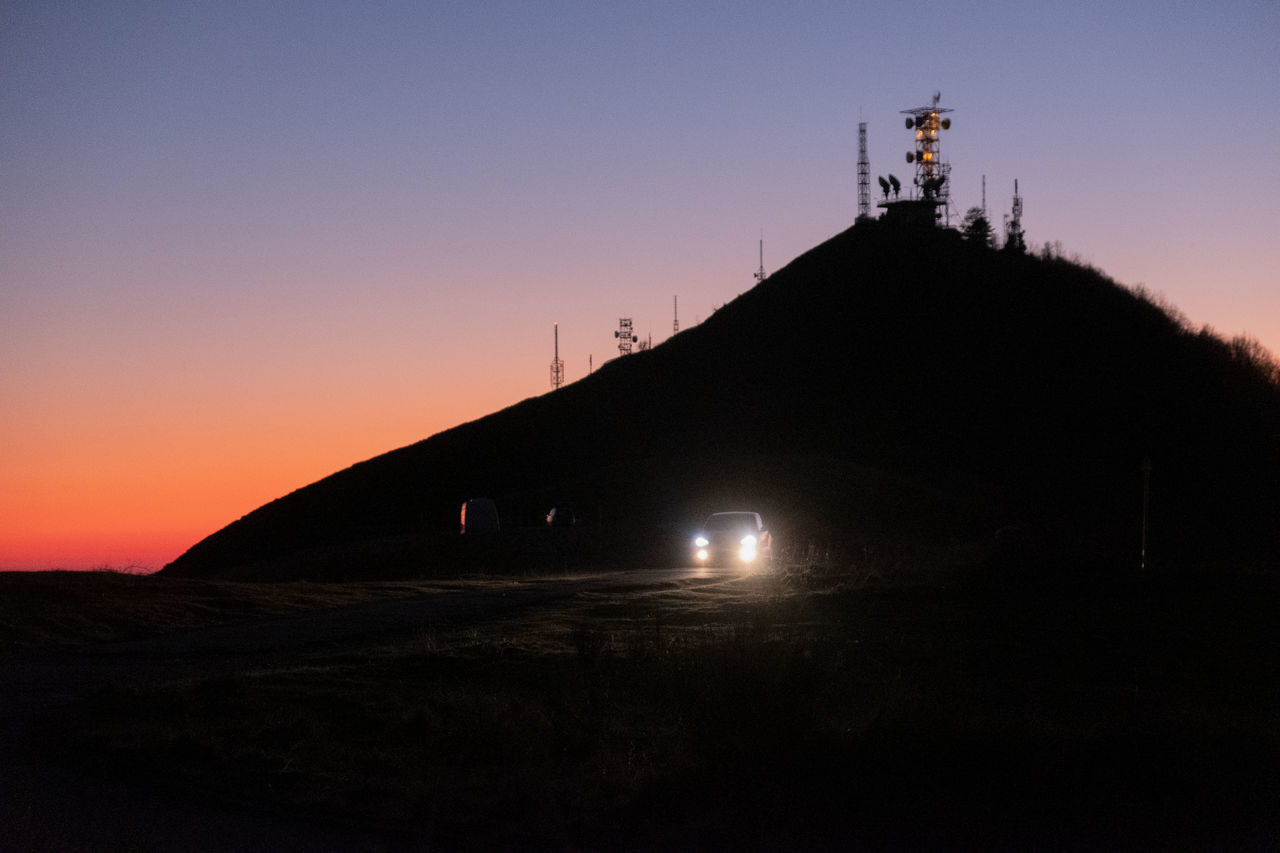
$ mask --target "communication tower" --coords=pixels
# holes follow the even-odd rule
[[[678,294],[673,297],[673,334],[679,332],[678,313]]]
[[[1018,251],[1025,251],[1025,237],[1021,221],[1023,206],[1022,198],[1019,193],[1017,178],[1015,184],[1011,213],[1005,220],[1005,247]]]
[[[615,338],[619,340],[618,346],[620,355],[632,354],[632,345],[638,341],[638,337],[633,334],[633,329],[632,318],[619,318],[619,328],[615,333]]]
[[[762,283],[765,279],[766,275],[763,263],[763,239],[761,236],[759,244],[759,266],[758,270],[754,275],[754,277],[758,283]]]
[[[564,377],[564,362],[558,358],[558,322],[554,323],[555,341],[555,346],[553,360],[550,368],[551,384],[553,389],[558,389],[562,386]]]
[[[949,225],[950,203],[948,180],[951,166],[942,160],[940,149],[940,133],[950,128],[952,120],[941,116],[953,110],[939,106],[941,95],[935,92],[931,105],[899,111],[906,116],[905,127],[915,131],[915,149],[906,153],[906,161],[915,165],[912,195],[906,200],[889,202],[887,198],[878,206],[886,208],[886,216],[923,221],[931,220],[934,225],[940,220]]]
[[[858,194],[858,220],[864,220],[870,218],[870,200],[869,161],[867,145],[867,122],[859,122]]]

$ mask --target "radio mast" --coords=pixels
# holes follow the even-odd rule
[[[553,390],[558,389],[562,386],[564,377],[564,362],[558,358],[558,322],[554,323],[555,345],[553,360],[550,369],[551,383]]]
[[[867,122],[859,122],[858,195],[858,220],[870,219],[870,201],[869,160],[867,146]]]
[[[1022,225],[1023,200],[1019,193],[1017,178],[1015,180],[1011,214],[1005,219],[1005,248],[1014,251],[1022,252],[1026,250],[1025,237]]]

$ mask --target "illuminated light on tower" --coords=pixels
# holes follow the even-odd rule
[[[867,122],[859,122],[858,196],[858,220],[870,219],[870,197],[869,160],[867,146]]]
[[[564,362],[558,358],[558,322],[554,323],[555,339],[555,346],[553,360],[550,368],[551,384],[553,389],[558,389],[562,386],[564,378]]]
[[[615,332],[615,336],[618,340],[618,346],[620,355],[626,355],[631,354],[633,344],[638,342],[638,337],[633,334],[633,326],[631,318],[619,318],[619,329]]]
[[[906,154],[906,161],[915,165],[914,189],[909,200],[889,202],[887,198],[879,206],[900,217],[915,220],[931,219],[935,224],[940,220],[949,225],[950,208],[949,185],[950,165],[942,160],[940,149],[940,133],[950,128],[952,120],[941,116],[953,110],[940,107],[941,93],[935,93],[931,106],[899,111],[906,116],[906,129],[915,131],[915,148]]]

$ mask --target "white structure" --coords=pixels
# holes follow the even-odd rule
[[[615,336],[618,340],[619,354],[624,355],[631,354],[632,350],[632,345],[638,341],[638,337],[633,334],[632,318],[619,318],[619,329],[615,332]]]

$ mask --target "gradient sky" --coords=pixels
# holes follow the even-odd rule
[[[911,176],[903,155],[912,145],[898,110],[924,105],[938,89],[955,122],[943,138],[958,213],[980,201],[982,175],[997,224],[1019,178],[1029,242],[1055,241],[1124,283],[1144,285],[1226,335],[1248,333],[1280,353],[1280,242],[1276,237],[1280,9],[1273,1],[1030,3],[682,2],[120,2],[0,1],[0,569],[140,565],[157,569],[202,537],[266,502],[346,466],[547,391],[554,321],[570,382],[617,353],[613,332],[621,315],[657,344],[671,334],[673,294],[686,328],[751,286],[762,231],[768,271],[851,225],[856,213],[857,124],[868,122],[872,175]]]

